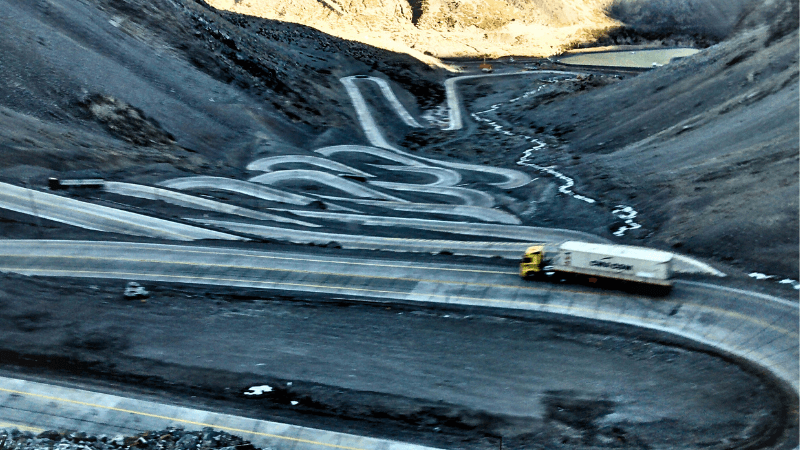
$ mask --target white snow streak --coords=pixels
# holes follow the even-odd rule
[[[611,213],[620,219],[625,220],[625,224],[612,234],[616,236],[623,236],[626,230],[632,230],[640,228],[642,226],[632,220],[639,214],[632,208],[624,205],[617,205],[615,210]]]
[[[273,389],[271,386],[267,385],[262,385],[260,386],[254,386],[249,388],[247,392],[245,390],[244,395],[254,396],[252,395],[261,395],[265,393],[271,392]]]
[[[747,275],[752,278],[759,280],[773,280],[777,278],[776,276],[770,275],[765,274],[757,272],[753,272]],[[779,284],[788,284],[792,286],[796,290],[800,290],[800,283],[799,281],[787,278],[776,282]]]
[[[749,274],[749,276],[758,280],[762,280],[774,278],[773,276],[764,274],[762,273],[754,272]]]

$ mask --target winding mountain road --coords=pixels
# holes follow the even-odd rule
[[[704,284],[677,281],[670,297],[653,299],[581,288],[565,289],[554,284],[525,282],[513,270],[487,265],[452,265],[378,259],[333,257],[297,252],[262,252],[206,247],[192,247],[151,244],[67,241],[10,240],[0,242],[0,271],[30,275],[93,278],[107,278],[218,285],[341,295],[357,298],[530,310],[624,323],[666,332],[709,345],[764,367],[798,392],[798,305],[785,300]]]
[[[216,177],[190,177],[162,182],[164,189],[116,182],[106,182],[106,190],[113,194],[166,201],[172,204],[253,219],[255,223],[204,217],[185,218],[194,223],[230,230],[229,234],[80,201],[71,198],[0,183],[0,207],[92,230],[183,241],[200,239],[247,240],[235,233],[300,243],[339,243],[343,248],[421,252],[434,252],[514,258],[532,241],[556,242],[571,239],[605,243],[605,238],[574,231],[520,226],[508,212],[493,210],[494,196],[481,190],[457,186],[466,171],[489,175],[495,188],[516,189],[529,183],[532,177],[521,171],[427,158],[402,151],[386,141],[359,88],[359,79],[376,83],[392,109],[408,127],[420,127],[383,80],[366,77],[347,77],[340,79],[351,98],[370,146],[344,145],[319,148],[314,152],[327,158],[348,153],[369,166],[376,158],[399,165],[371,165],[376,169],[435,178],[428,184],[410,184],[372,180],[372,174],[343,163],[314,156],[291,155],[255,160],[247,169],[267,172],[247,182]],[[263,252],[228,248],[96,241],[0,240],[0,272],[49,277],[99,278],[253,288],[279,292],[316,293],[371,301],[472,306],[542,312],[632,325],[675,335],[705,344],[766,369],[798,393],[798,302],[702,282],[676,280],[672,294],[662,299],[519,279],[516,269],[500,264],[448,264],[402,260],[321,255],[313,251]],[[280,208],[270,210],[332,223],[404,228],[477,237],[494,237],[513,241],[402,239],[275,227],[259,222],[272,221],[322,228],[309,222],[209,200],[169,190],[199,189],[222,190],[295,206],[309,206],[315,199],[262,185],[284,183],[316,183],[358,198],[316,196],[328,200],[414,213],[448,214],[497,223],[481,223]],[[195,426],[209,424],[238,432],[278,440],[278,445],[294,448],[393,449],[413,448],[400,443],[374,442],[363,444],[355,437],[327,435],[323,440],[301,437],[305,431],[289,427],[284,436],[263,424],[227,425],[232,422],[190,418],[209,412],[184,411],[171,416],[146,412],[163,406],[108,407],[77,399],[95,394],[67,391],[57,394],[42,394],[44,387],[0,378],[0,422],[22,421],[35,426],[34,418],[22,419],[7,407],[20,397],[53,401],[111,411],[162,420],[137,426],[159,428],[172,420]],[[462,111],[455,87],[458,81],[487,75],[452,78],[445,83],[452,131],[462,128]],[[464,205],[415,203],[384,193],[380,189],[454,197]],[[676,271],[720,274],[716,269],[687,257],[676,254]],[[331,171],[297,169],[273,170],[280,164],[304,164]],[[569,72],[538,71],[492,75],[577,75]],[[341,174],[365,178],[372,187],[341,178]],[[76,416],[93,417],[84,408]],[[131,399],[111,399],[121,405]]]

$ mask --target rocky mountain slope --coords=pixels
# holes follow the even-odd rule
[[[546,56],[558,53],[565,43],[583,40],[599,30],[619,24],[606,15],[604,10],[612,4],[610,0],[333,0],[210,0],[210,4],[220,9],[261,17],[304,24],[333,35],[412,55],[428,62],[435,62],[425,55],[440,57],[521,55]]]
[[[438,74],[412,58],[329,36],[303,26],[224,14],[193,0],[117,1],[44,0],[40,1],[4,0],[0,4],[0,47],[0,169],[14,168],[0,175],[15,179],[40,176],[54,170],[138,170],[198,170],[212,167],[222,171],[255,153],[279,147],[301,146],[320,136],[348,135],[353,123],[349,100],[338,80],[339,76],[373,71],[431,99],[442,98]]]

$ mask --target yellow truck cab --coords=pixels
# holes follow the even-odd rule
[[[531,276],[538,275],[542,270],[544,255],[544,245],[534,245],[527,248],[520,264],[520,276],[524,278]]]

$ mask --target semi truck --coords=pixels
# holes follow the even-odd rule
[[[520,265],[520,275],[524,278],[536,278],[544,275],[569,274],[584,277],[589,283],[596,283],[601,279],[613,279],[660,287],[668,292],[672,285],[670,279],[672,275],[672,253],[638,247],[602,244],[573,241],[567,241],[548,251],[546,244],[536,244],[527,248]]]

